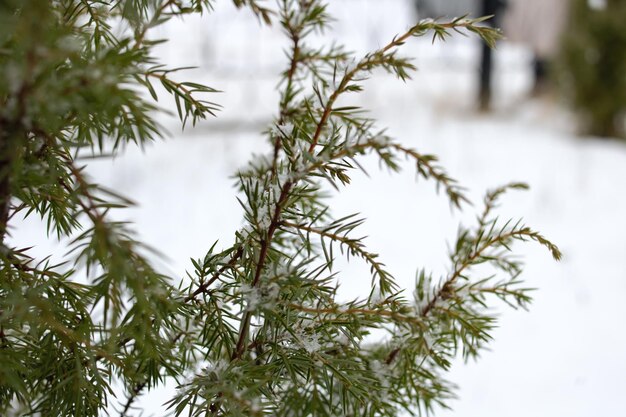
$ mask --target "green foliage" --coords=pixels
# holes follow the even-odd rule
[[[605,7],[598,9],[592,8],[587,0],[573,0],[571,4],[571,15],[568,29],[564,37],[558,73],[562,91],[574,108],[582,117],[584,133],[606,137],[617,137],[626,138],[626,33],[623,26],[626,15],[626,3],[620,0],[607,0]]]
[[[487,303],[496,297],[515,307],[525,307],[530,298],[520,279],[521,264],[511,251],[514,241],[533,240],[548,248],[556,260],[560,251],[540,234],[518,222],[500,222],[492,213],[498,198],[507,188],[524,188],[518,183],[492,191],[485,198],[485,208],[473,227],[461,227],[450,255],[450,273],[438,279],[421,270],[412,290],[401,289],[375,252],[369,251],[357,230],[364,220],[352,215],[334,218],[323,185],[346,188],[363,155],[374,154],[392,171],[398,171],[404,159],[415,165],[418,177],[435,182],[457,209],[467,201],[463,189],[438,165],[435,157],[406,147],[383,132],[357,107],[336,105],[339,98],[362,90],[362,82],[375,70],[384,70],[406,81],[415,67],[398,50],[411,37],[429,34],[443,40],[450,31],[470,31],[492,44],[499,33],[465,17],[448,23],[423,21],[357,61],[340,47],[318,48],[305,43],[308,35],[326,28],[331,20],[322,1],[279,0],[274,10],[253,0],[234,3],[250,8],[264,24],[278,23],[291,42],[288,67],[282,75],[280,103],[275,121],[266,134],[271,152],[237,174],[245,223],[231,248],[211,247],[203,258],[194,260],[187,280],[163,276],[149,264],[149,249],[134,239],[126,224],[111,220],[110,212],[133,202],[90,181],[76,161],[78,154],[113,155],[126,143],[144,144],[161,135],[154,118],[157,82],[174,98],[181,123],[200,121],[220,108],[205,97],[213,88],[170,78],[177,71],[155,61],[147,31],[173,17],[210,11],[209,1],[114,1],[68,0],[51,2],[14,0],[1,4],[0,85],[0,201],[3,215],[0,219],[0,415],[93,416],[104,414],[112,402],[120,416],[133,414],[137,396],[164,384],[177,384],[178,390],[168,403],[173,415],[395,416],[401,408],[419,414],[447,404],[454,391],[443,375],[456,355],[476,356],[489,339],[496,320]],[[41,216],[51,234],[72,239],[70,252],[62,266],[29,258],[29,249],[7,245],[10,221],[17,214]],[[371,290],[367,297],[344,302],[336,297],[340,275],[331,268],[338,252],[370,266]],[[371,333],[387,335],[374,340]]]

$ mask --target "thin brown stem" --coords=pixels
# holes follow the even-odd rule
[[[231,258],[228,264],[224,265],[216,272],[213,275],[210,279],[200,284],[197,289],[193,291],[190,295],[184,298],[185,303],[196,299],[195,298],[199,295],[206,292],[215,281],[229,268],[233,268],[238,260],[243,254],[243,249],[244,248],[240,247]]]
[[[3,244],[8,225],[12,194],[11,189],[11,177],[16,150],[15,151],[14,141],[10,136],[15,133],[0,119],[0,245]]]
[[[65,161],[81,193],[87,201],[86,202],[79,198],[76,199],[78,203],[94,225],[98,225],[104,223],[104,214],[99,209],[94,197],[89,190],[89,184],[84,177],[80,169],[79,169],[73,164],[73,160],[68,156],[62,153],[61,156]],[[63,181],[61,181],[61,185],[70,193],[74,192],[70,185]]]
[[[400,322],[410,323],[419,326],[423,326],[423,321],[421,318],[402,314],[389,310],[379,309],[355,308],[339,309],[341,308],[317,308],[307,307],[295,304],[289,304],[288,307],[302,312],[317,314],[349,315],[378,316],[388,317],[397,321]]]
[[[297,229],[310,233],[317,234],[323,238],[325,237],[348,247],[351,252],[359,256],[368,264],[372,267],[375,272],[384,277],[388,276],[388,273],[382,268],[382,264],[375,259],[377,255],[366,251],[358,240],[353,239],[324,230],[305,225],[286,221],[282,221],[280,225]]]
[[[132,49],[137,49],[141,47],[143,43],[148,30],[155,24],[158,22],[160,16],[162,15],[166,8],[174,4],[178,4],[176,0],[167,0],[156,10],[150,22],[143,26],[141,30],[135,37],[135,43]]]
[[[279,225],[280,217],[283,207],[289,196],[293,182],[287,181],[282,188],[280,196],[276,204],[272,218],[267,232],[267,236],[261,241],[261,247],[252,284],[253,288],[258,286],[262,272],[264,268],[271,242],[275,232]],[[246,311],[242,320],[239,332],[237,343],[232,355],[231,361],[241,358],[245,350],[245,344],[249,331],[251,316],[251,311]]]
[[[300,61],[300,56],[299,37],[298,33],[292,33],[292,37],[293,43],[292,52],[290,62],[290,66],[286,76],[287,84],[285,90],[285,95],[282,100],[280,104],[280,115],[278,123],[283,124],[287,115],[290,98],[291,91],[293,87],[294,79],[299,61]]]
[[[315,132],[312,138],[312,142],[309,148],[309,153],[312,153],[317,145],[323,129],[325,126],[332,112],[332,108],[337,99],[345,90],[348,84],[360,70],[371,64],[372,58],[378,56],[382,55],[392,48],[400,45],[407,39],[415,33],[415,28],[412,28],[405,33],[391,42],[381,49],[372,54],[368,55],[359,62],[354,68],[347,72],[342,78],[339,85],[330,96],[325,105],[319,123],[317,124]]]
[[[286,77],[287,82],[284,95],[280,105],[278,125],[281,125],[285,123],[288,113],[288,107],[291,99],[294,80],[300,58],[299,33],[301,32],[295,28],[290,28],[289,30],[293,43],[289,69],[287,72]],[[279,134],[277,134],[274,141],[271,178],[273,180],[277,173],[277,166],[281,145],[281,139]]]
[[[535,233],[526,228],[520,229],[514,229],[507,232],[499,234],[491,239],[487,240],[484,244],[474,251],[459,264],[456,267],[452,274],[444,283],[441,288],[437,291],[429,302],[422,310],[420,314],[422,317],[426,317],[435,306],[438,300],[444,297],[445,294],[449,292],[450,288],[466,269],[470,267],[476,259],[480,257],[486,250],[495,244],[506,241],[511,238],[525,236],[534,239]]]
[[[120,414],[120,417],[126,417],[129,410],[132,405],[137,398],[141,393],[142,390],[146,387],[147,383],[146,381],[139,383],[134,386],[132,391],[128,398],[122,411]]]
[[[390,50],[404,44],[405,41],[416,34],[430,28],[421,24],[412,27],[400,36],[394,37],[392,41],[382,48],[372,53],[367,55],[353,68],[345,73],[338,86],[328,99],[322,111],[322,115],[314,133],[311,144],[309,148],[309,153],[313,152],[319,141],[322,132],[332,112],[333,106],[340,95],[345,92],[348,85],[359,72],[366,68],[382,64],[381,58]],[[452,22],[450,23],[436,24],[436,26],[444,29],[449,29],[466,28],[471,26],[471,22]]]
[[[18,157],[20,149],[20,139],[25,137],[27,132],[23,125],[22,121],[26,112],[27,99],[31,89],[30,82],[25,82],[21,87],[17,93],[16,100],[16,114],[8,120],[4,117],[0,118],[0,245],[3,244],[8,225],[12,194],[11,176],[13,167],[15,162]],[[30,77],[35,63],[34,55],[32,51],[28,51],[26,55],[28,64],[27,69],[27,73],[23,75],[27,81]]]
[[[9,217],[9,212],[11,196],[10,184],[11,164],[12,166],[11,160],[8,156],[9,152],[8,146],[0,145],[0,222],[0,244],[2,244],[7,230]],[[0,138],[0,141],[5,142],[5,138]]]

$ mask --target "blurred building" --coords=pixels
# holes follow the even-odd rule
[[[468,14],[472,16],[478,16],[481,11],[481,6],[482,0],[415,0],[416,7],[420,18],[456,17]]]
[[[554,56],[558,50],[561,35],[567,19],[567,12],[568,0],[509,0],[503,26],[507,39],[513,42],[520,42],[529,46],[538,57],[547,58]]]
[[[540,93],[545,90],[550,64],[558,53],[561,42],[561,36],[564,30],[567,19],[568,4],[570,0],[509,0],[509,5],[503,23],[504,34],[509,41],[521,43],[531,49],[534,55],[533,68],[535,80],[534,93]]]
[[[494,27],[499,27],[501,12],[506,7],[507,0],[450,0],[446,1],[426,0],[415,0],[417,12],[419,18],[435,18],[445,17],[449,19],[456,17],[467,15],[474,17],[487,16],[493,17],[485,23]],[[489,110],[491,107],[492,95],[492,85],[493,53],[489,45],[483,44],[481,50],[480,67],[478,75],[478,107],[482,110]]]

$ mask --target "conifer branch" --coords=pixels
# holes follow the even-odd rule
[[[478,220],[479,227],[482,229],[488,224],[488,219],[493,209],[497,207],[497,201],[500,196],[510,190],[528,190],[528,185],[524,183],[513,182],[508,184],[489,191],[486,194],[483,201],[484,205],[484,209]]]
[[[425,328],[425,323],[421,317],[417,316],[404,315],[395,311],[376,308],[378,309],[356,308],[343,308],[339,307],[325,308],[308,307],[295,304],[289,304],[288,307],[295,310],[303,312],[310,313],[317,315],[330,315],[337,316],[338,319],[345,315],[352,316],[387,317],[392,319],[393,321],[401,323],[408,323],[419,328]]]
[[[281,213],[284,205],[289,197],[289,193],[293,185],[292,181],[287,181],[282,188],[280,195],[276,203],[267,233],[266,237],[262,239],[258,261],[257,261],[253,280],[251,284],[252,289],[258,286],[268,253],[274,234],[279,224]],[[246,311],[242,319],[236,345],[231,358],[231,362],[241,358],[244,353],[245,343],[248,336],[251,316],[251,311]]]
[[[220,278],[221,274],[223,274],[226,270],[234,267],[244,252],[241,246],[233,255],[228,263],[220,268],[209,280],[200,283],[200,284],[191,294],[184,298],[185,303],[195,300],[197,296],[201,294],[206,293],[212,284]]]
[[[91,187],[82,174],[81,169],[77,168],[73,163],[73,160],[68,155],[61,153],[61,157],[65,162],[77,184],[81,196],[85,198],[87,202],[82,201],[80,197],[76,198],[77,203],[82,207],[83,211],[90,219],[94,225],[102,225],[104,216],[100,211],[94,197],[90,191]],[[75,192],[68,184],[63,181],[62,185],[71,195]]]
[[[397,290],[397,284],[393,281],[393,277],[384,269],[384,265],[377,260],[378,255],[365,250],[365,246],[362,242],[362,239],[349,238],[348,235],[355,227],[361,223],[360,221],[345,225],[340,219],[338,221],[322,229],[302,224],[297,224],[287,221],[283,221],[279,224],[287,228],[294,228],[309,233],[316,234],[323,238],[327,238],[346,246],[349,250],[351,254],[361,257],[370,266],[373,273],[372,280],[378,276],[378,282],[382,293],[388,293]],[[331,232],[332,229],[342,230],[343,235]],[[327,258],[327,262],[332,262],[332,259]]]
[[[391,138],[384,137],[375,137],[350,146],[343,147],[327,156],[323,157],[306,167],[306,172],[309,172],[329,170],[333,171],[333,161],[339,161],[346,158],[353,159],[356,155],[365,153],[370,150],[377,153],[383,162],[390,168],[394,170],[399,169],[393,154],[388,150],[395,150],[409,158],[415,162],[417,171],[419,175],[426,179],[434,179],[437,185],[437,189],[443,187],[452,205],[460,209],[462,203],[470,204],[470,202],[464,193],[464,189],[457,184],[457,181],[448,175],[445,170],[436,164],[438,158],[433,155],[422,154],[413,149],[404,146],[398,143],[392,142]]]
[[[283,23],[286,27],[292,42],[292,50],[290,58],[289,68],[284,76],[286,84],[283,96],[280,102],[278,125],[285,125],[288,115],[288,107],[295,94],[293,90],[294,86],[294,79],[300,59],[300,44],[301,28],[296,28],[291,25],[291,20],[287,10],[283,8]],[[281,136],[277,134],[274,139],[274,146],[272,164],[272,179],[276,176],[277,164],[281,146]]]
[[[152,28],[160,22],[162,15],[168,7],[176,5],[181,9],[180,3],[176,0],[165,0],[161,2],[160,6],[156,8],[154,13],[152,17],[149,21],[142,25],[140,30],[135,34],[135,43],[132,49],[137,49],[141,48],[147,34],[148,30]]]
[[[456,352],[474,356],[489,339],[495,322],[487,301],[497,297],[517,308],[531,300],[520,279],[521,264],[509,251],[514,240],[533,240],[548,248],[557,260],[561,252],[542,235],[521,224],[499,226],[491,217],[501,193],[519,184],[510,184],[488,194],[476,229],[461,229],[451,257],[452,270],[438,286],[431,286],[431,276],[422,271],[409,301],[379,258],[355,232],[362,220],[332,216],[323,181],[336,188],[348,186],[361,156],[373,153],[385,167],[398,172],[402,158],[415,164],[419,178],[432,179],[456,207],[467,201],[464,191],[431,154],[423,154],[389,138],[358,106],[337,104],[344,94],[363,90],[362,81],[378,68],[406,82],[416,67],[398,51],[410,37],[433,33],[434,39],[445,39],[451,31],[471,31],[492,43],[499,33],[463,17],[448,23],[423,21],[356,62],[340,45],[310,47],[310,35],[325,30],[331,20],[324,0],[279,0],[272,11],[258,0],[232,0],[237,7],[246,7],[268,25],[275,14],[291,43],[281,83],[276,120],[271,130],[269,155],[260,158],[238,176],[245,225],[235,233],[235,244],[215,252],[213,244],[203,259],[193,261],[190,283],[175,287],[152,267],[124,223],[111,221],[109,211],[133,203],[90,181],[83,167],[76,166],[75,150],[91,149],[92,155],[117,154],[120,145],[133,142],[141,145],[161,135],[162,128],[149,115],[157,107],[138,93],[136,86],[144,86],[156,102],[158,82],[173,98],[182,126],[212,114],[220,107],[202,99],[216,90],[203,85],[169,78],[174,71],[156,61],[148,31],[174,17],[211,10],[212,0],[146,0],[114,3],[72,0],[62,2],[30,2],[32,7],[0,9],[0,20],[10,28],[0,44],[0,65],[18,68],[24,81],[17,88],[1,86],[0,137],[15,138],[17,152],[12,154],[0,143],[0,179],[9,178],[11,187],[0,186],[0,234],[11,219],[4,209],[38,214],[58,236],[72,239],[66,273],[44,261],[32,265],[28,249],[14,249],[0,243],[0,269],[6,276],[0,283],[0,349],[9,348],[11,355],[0,355],[0,414],[71,415],[94,417],[105,412],[119,385],[126,389],[115,411],[126,417],[138,404],[140,395],[173,378],[182,384],[167,405],[176,416],[224,415],[393,416],[402,408],[412,412],[428,412],[450,399],[453,388],[442,378]],[[370,296],[348,302],[337,302],[340,273],[333,270],[333,247],[348,257],[360,257],[370,269],[372,280]],[[497,273],[493,276],[469,277],[472,266],[487,262]],[[370,334],[384,330],[390,339],[371,342]],[[74,282],[85,268],[88,284]],[[133,32],[110,30],[120,24]]]
[[[451,290],[453,285],[459,278],[463,276],[464,271],[476,263],[485,253],[489,249],[496,247],[505,247],[508,251],[511,239],[522,240],[530,239],[535,241],[549,249],[553,257],[557,261],[561,259],[562,255],[558,247],[537,232],[525,226],[519,226],[519,222],[509,230],[506,230],[506,224],[500,232],[494,235],[488,234],[484,240],[478,239],[472,243],[476,248],[464,256],[455,264],[455,268],[440,288],[434,295],[425,307],[421,310],[420,315],[426,317],[435,306],[438,301],[445,297]]]
[[[120,417],[126,417],[132,405],[140,394],[142,390],[147,386],[147,382],[141,382],[134,386],[124,405],[123,409],[120,413]]]
[[[459,18],[449,23],[439,23],[432,21],[423,21],[412,27],[404,33],[393,38],[387,45],[372,53],[368,54],[353,67],[345,72],[339,84],[326,101],[321,113],[320,119],[316,126],[309,148],[309,154],[313,152],[319,141],[322,132],[332,112],[333,107],[339,96],[345,92],[350,91],[349,84],[358,74],[364,71],[370,71],[378,67],[383,67],[393,72],[400,78],[404,80],[408,78],[407,70],[415,70],[414,66],[405,60],[397,60],[394,53],[388,54],[391,50],[403,45],[409,38],[422,35],[429,30],[433,31],[435,37],[445,40],[448,30],[468,29],[475,32],[490,44],[494,44],[499,34],[492,29],[484,29],[475,25],[484,19],[471,19]]]
[[[165,90],[169,93],[173,95],[179,117],[184,127],[190,115],[194,126],[198,119],[205,119],[207,114],[215,116],[220,107],[219,105],[205,100],[197,99],[193,94],[200,93],[214,93],[219,91],[204,85],[190,82],[176,82],[167,77],[168,73],[179,70],[179,69],[169,70],[159,69],[152,69],[145,73],[146,80],[144,84],[149,90],[153,98],[157,98],[156,93],[147,78],[151,77],[159,80]]]
[[[450,177],[448,175],[443,169],[433,164],[437,161],[437,158],[431,155],[423,155],[412,149],[407,148],[399,144],[392,144],[391,146],[401,152],[415,160],[418,172],[425,178],[434,178],[438,186],[443,186],[452,204],[458,208],[464,203],[471,203],[463,193],[463,189],[457,185],[457,181]]]

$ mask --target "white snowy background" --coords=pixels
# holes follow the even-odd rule
[[[502,217],[519,217],[557,243],[565,254],[562,262],[556,264],[547,252],[530,244],[518,246],[527,263],[523,279],[537,290],[529,312],[511,311],[501,306],[500,328],[494,332],[495,339],[477,362],[455,364],[449,378],[458,384],[459,399],[451,403],[453,410],[437,412],[439,417],[579,417],[624,415],[623,402],[626,391],[626,338],[623,321],[626,316],[626,143],[575,135],[575,120],[552,98],[529,100],[531,55],[525,48],[502,42],[496,54],[493,113],[481,114],[474,109],[479,43],[459,36],[443,44],[426,39],[410,41],[403,52],[413,57],[420,70],[408,84],[380,74],[367,81],[365,93],[351,97],[352,102],[366,107],[395,138],[421,151],[438,155],[449,173],[469,189],[475,208],[467,207],[463,213],[451,211],[444,196],[436,194],[433,184],[416,182],[412,165],[399,175],[379,171],[376,160],[364,161],[372,177],[357,175],[349,188],[334,196],[331,205],[336,216],[358,212],[368,219],[362,230],[372,251],[377,251],[401,283],[412,285],[418,267],[444,274],[447,266],[447,243],[453,242],[458,222],[471,220],[485,190],[512,181],[528,182],[531,191],[506,195],[500,210]],[[140,150],[131,147],[115,159],[88,163],[91,177],[133,199],[140,205],[117,216],[133,221],[139,237],[167,256],[155,261],[173,276],[183,276],[191,257],[201,257],[217,238],[225,246],[234,240],[234,231],[241,226],[242,212],[234,196],[232,174],[255,154],[269,151],[261,134],[276,113],[278,75],[286,63],[282,48],[289,46],[278,27],[264,27],[247,11],[237,11],[230,1],[221,0],[211,15],[171,23],[155,31],[153,36],[172,38],[158,53],[168,65],[199,67],[180,75],[180,79],[204,82],[224,92],[211,97],[224,107],[217,117],[182,133],[174,117],[161,118],[171,137]],[[360,55],[385,44],[395,34],[406,30],[415,19],[411,2],[403,0],[347,0],[329,2],[337,21],[326,35]],[[56,243],[42,240],[42,225],[31,218],[12,231],[14,243],[28,245],[38,241],[37,254],[63,255]],[[342,264],[344,296],[357,295],[369,280],[363,267]],[[158,391],[142,399],[155,416],[166,414],[160,404],[167,400],[172,389]]]

